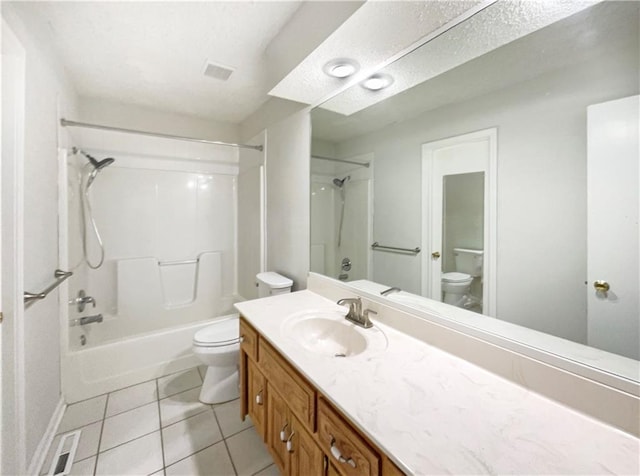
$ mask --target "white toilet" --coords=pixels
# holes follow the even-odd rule
[[[238,381],[239,341],[239,322],[237,317],[222,319],[196,332],[193,338],[193,351],[204,364],[208,367],[199,397],[200,402],[211,404],[225,402],[239,397]],[[290,279],[273,272],[265,272],[257,275],[259,297],[265,297],[280,294],[289,293],[293,283]]]
[[[483,264],[483,251],[470,249],[458,248],[454,248],[454,255],[456,271],[441,274],[441,287],[443,294],[443,302],[456,306],[461,307],[466,303],[470,290],[471,284],[474,278],[482,276]]]

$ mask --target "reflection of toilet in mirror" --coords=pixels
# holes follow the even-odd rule
[[[441,287],[443,295],[443,302],[459,307],[466,308],[478,312],[482,312],[482,302],[481,298],[474,296],[471,291],[472,285],[476,279],[481,285],[483,266],[483,251],[461,248],[454,248],[455,271],[441,274]]]

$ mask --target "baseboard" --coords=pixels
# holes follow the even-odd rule
[[[29,465],[27,474],[32,475],[38,475],[41,471],[49,449],[55,436],[67,405],[65,403],[61,395],[58,403],[50,420],[46,430],[39,443]]]

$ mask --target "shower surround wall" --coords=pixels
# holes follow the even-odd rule
[[[310,270],[336,278],[343,274],[344,280],[369,279],[371,271],[372,213],[372,169],[350,164],[342,164],[312,158],[311,171],[311,227]],[[373,155],[366,155],[348,158],[354,161],[373,164]],[[351,269],[343,273],[341,267],[341,261],[347,257],[351,262]],[[344,196],[344,215],[340,234],[340,219],[342,212],[342,192]],[[344,179],[343,191],[334,184],[336,178],[340,180]],[[342,240],[338,246],[338,238],[341,233]]]
[[[81,289],[96,300],[95,308],[89,303],[82,313],[74,303],[63,309],[69,323],[67,350],[63,365],[64,392],[69,402],[107,391],[113,386],[130,384],[166,371],[194,364],[190,344],[193,333],[212,319],[233,313],[232,306],[236,299],[236,236],[238,153],[237,149],[106,132],[82,131],[81,148],[98,159],[114,156],[115,162],[101,171],[89,191],[93,214],[104,243],[105,264],[97,270],[90,269],[83,260],[80,180],[87,172],[85,165],[88,161],[80,155],[67,154],[66,176],[68,245],[66,258],[75,275],[69,280],[68,300],[74,300]],[[99,250],[93,231],[87,226],[87,251],[92,263],[98,262]],[[73,325],[78,318],[99,313],[104,316],[103,322],[81,326]]]

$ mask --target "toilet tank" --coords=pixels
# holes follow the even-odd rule
[[[274,295],[289,293],[293,284],[292,280],[274,272],[264,272],[256,275],[258,286],[258,296],[262,298]]]
[[[474,277],[478,277],[482,276],[483,268],[483,250],[477,250],[461,248],[454,248],[454,255],[456,271],[468,274]]]

